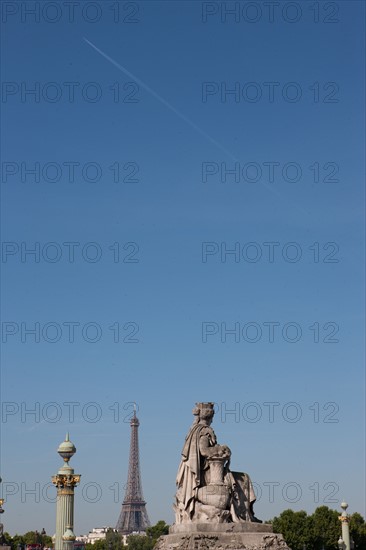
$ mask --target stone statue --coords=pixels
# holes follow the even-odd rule
[[[218,445],[215,434],[211,426],[214,414],[214,403],[197,403],[193,411],[195,420],[186,438],[182,453],[182,457],[176,480],[177,487],[175,508],[175,524],[200,523],[212,522],[219,523],[261,522],[254,516],[253,505],[256,499],[252,484],[248,474],[230,471],[230,462],[231,452],[227,445]]]
[[[211,425],[214,414],[214,403],[197,403],[193,411],[195,420],[186,438],[176,480],[177,488],[174,508],[176,517],[175,522],[169,529],[169,534],[160,536],[153,550],[290,550],[281,534],[274,534],[272,525],[261,522],[255,518],[253,511],[255,496],[250,478],[247,474],[230,471],[231,450],[225,445],[219,445]]]

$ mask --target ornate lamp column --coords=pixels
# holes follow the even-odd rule
[[[74,520],[74,488],[79,483],[81,475],[74,474],[74,469],[70,467],[68,463],[71,457],[75,454],[76,450],[75,446],[69,439],[69,434],[66,434],[65,442],[61,443],[58,449],[58,453],[63,459],[65,463],[59,470],[57,474],[52,477],[52,482],[57,488],[56,530],[55,550],[71,550],[75,536],[73,532]]]
[[[339,539],[338,544],[339,548],[342,548],[341,547],[345,550],[351,550],[351,545],[349,529],[349,516],[346,512],[348,505],[346,502],[342,502],[341,507],[343,511],[341,515],[339,517],[340,522],[341,520],[342,528],[342,538]]]

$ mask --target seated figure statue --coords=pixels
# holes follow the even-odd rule
[[[182,457],[176,480],[177,487],[175,507],[176,524],[193,522],[197,523],[208,522],[224,523],[249,521],[260,522],[254,515],[253,506],[256,499],[251,481],[248,474],[230,471],[230,460],[231,452],[227,445],[218,445],[215,434],[211,426],[214,414],[214,403],[197,403],[193,411],[196,418],[186,438],[182,453]]]

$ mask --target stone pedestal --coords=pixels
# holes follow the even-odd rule
[[[263,523],[248,522],[232,523],[189,523],[173,525],[169,530],[169,534],[159,538],[153,550],[268,550],[290,550],[282,536],[283,535],[273,533],[272,525]]]

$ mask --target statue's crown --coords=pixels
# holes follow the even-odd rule
[[[213,414],[214,412],[214,403],[212,402],[202,402],[200,403],[196,403],[196,407],[201,411],[211,411]]]

